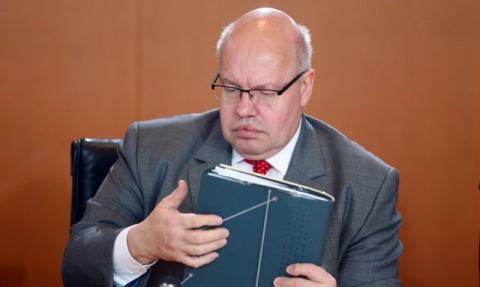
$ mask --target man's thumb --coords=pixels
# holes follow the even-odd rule
[[[162,199],[159,205],[163,207],[168,208],[178,209],[181,204],[185,198],[187,194],[188,190],[188,186],[184,180],[180,180],[179,179],[177,188],[169,195]]]

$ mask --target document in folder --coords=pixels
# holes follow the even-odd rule
[[[313,263],[320,266],[334,197],[325,192],[297,184],[235,169],[235,168],[221,164],[202,176],[196,214],[216,214],[224,218],[224,225],[230,232],[227,245],[219,250],[219,257],[213,262],[197,269],[186,268],[183,281],[181,286],[194,287],[253,287],[271,287],[276,276],[286,276],[285,267],[293,263]]]

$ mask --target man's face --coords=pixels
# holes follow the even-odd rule
[[[230,104],[221,102],[220,107],[222,131],[225,138],[243,157],[253,159],[265,159],[279,152],[289,141],[298,127],[303,110],[309,99],[313,82],[314,73],[313,70],[304,75],[282,95],[274,97],[270,104],[253,104],[247,93],[243,93],[240,101],[236,104]],[[257,43],[247,42],[238,37],[227,42],[223,49],[219,65],[220,79],[221,84],[239,87],[245,89],[251,89],[262,88],[279,90],[300,72],[292,52],[283,46],[259,39]]]

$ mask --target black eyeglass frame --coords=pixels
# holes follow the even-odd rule
[[[243,89],[238,87],[226,85],[216,84],[216,82],[219,78],[221,73],[217,73],[212,83],[211,84],[211,89],[214,90],[216,86],[217,87],[231,88],[239,90],[241,92],[240,96],[241,95],[246,92],[250,95],[250,91],[263,91],[276,92],[278,96],[282,95],[285,91],[289,89],[297,80],[307,72],[310,70],[306,69],[298,74],[281,89],[280,90],[270,89]]]

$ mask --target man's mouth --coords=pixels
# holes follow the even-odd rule
[[[249,125],[243,125],[233,129],[233,131],[238,137],[243,138],[256,138],[261,131],[253,126]]]

